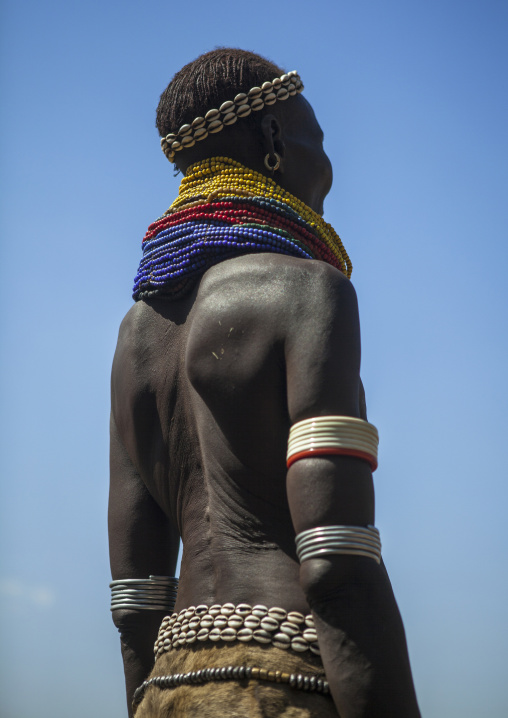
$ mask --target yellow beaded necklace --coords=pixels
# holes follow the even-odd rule
[[[322,217],[304,203],[276,184],[274,180],[246,167],[228,157],[216,157],[203,160],[189,167],[180,185],[179,194],[165,214],[171,214],[180,209],[234,195],[239,196],[262,197],[275,200],[286,204],[303,218],[317,235],[338,258],[345,269],[344,273],[350,279],[352,271],[352,264],[340,238],[331,225],[325,222]]]

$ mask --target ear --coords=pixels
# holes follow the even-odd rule
[[[272,114],[267,114],[262,119],[261,124],[261,128],[263,139],[263,145],[264,153],[273,156],[275,152],[281,157],[279,170],[279,172],[284,172],[285,145],[283,139],[283,131],[279,120]]]

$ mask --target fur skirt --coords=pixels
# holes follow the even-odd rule
[[[339,718],[331,696],[295,689],[286,684],[250,679],[214,681],[200,685],[183,685],[168,690],[149,685],[135,713],[136,718]],[[151,677],[229,666],[248,666],[326,678],[320,658],[307,652],[303,654],[268,646],[239,643],[217,645],[208,642],[166,652],[157,659]]]

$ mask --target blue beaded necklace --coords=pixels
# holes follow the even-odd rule
[[[203,201],[162,216],[149,227],[142,246],[143,254],[134,283],[133,298],[138,300],[163,294],[176,298],[189,291],[199,276],[213,265],[230,258],[250,253],[272,252],[305,259],[323,259],[341,268],[324,244],[319,240],[309,223],[285,202],[272,198],[260,196],[249,197],[232,195],[212,202]]]

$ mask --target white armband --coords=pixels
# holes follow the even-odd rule
[[[377,467],[377,460],[379,437],[376,427],[368,422],[358,418],[343,416],[322,416],[308,419],[295,423],[290,429],[287,454],[287,465],[288,469],[297,459],[310,458],[322,455],[344,455],[357,457],[366,460],[370,465],[373,472]]]

